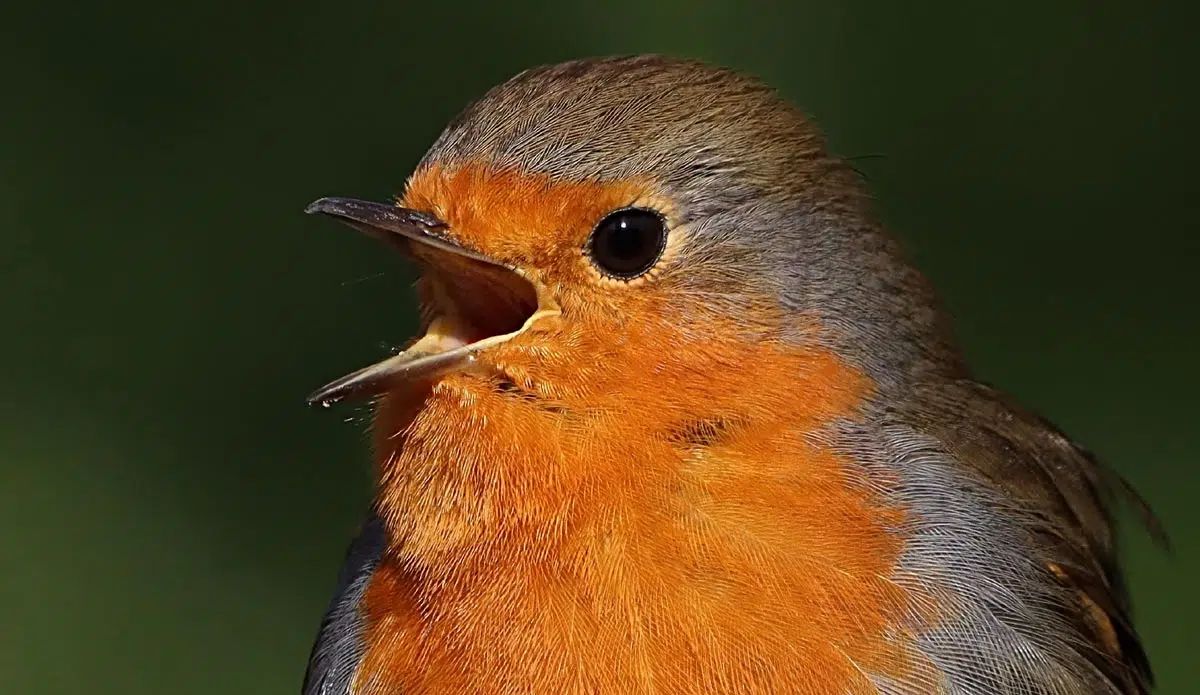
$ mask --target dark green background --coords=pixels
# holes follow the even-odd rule
[[[1197,186],[1197,24],[1178,5],[1092,2],[806,2],[784,10],[735,0],[585,3],[193,2],[126,0],[117,4],[25,3],[0,10],[0,322],[0,559],[0,692],[126,694],[295,693],[337,566],[366,498],[367,468],[362,411],[307,409],[302,398],[325,380],[367,362],[414,330],[409,276],[397,258],[341,227],[300,215],[305,203],[328,193],[383,199],[394,193],[448,118],[487,87],[530,65],[585,55],[653,51],[687,54],[758,72],[811,112],[843,155],[886,154],[857,161],[872,182],[881,213],[945,294],[977,371],[1048,415],[1125,473],[1161,513],[1177,548],[1170,560],[1131,530],[1128,557],[1139,622],[1166,694],[1198,691],[1200,483],[1197,424]]]

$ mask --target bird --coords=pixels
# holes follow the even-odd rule
[[[1153,673],[1132,617],[1115,531],[1118,506],[1131,500],[1155,528],[1150,508],[1120,476],[1044,418],[972,375],[935,289],[879,220],[865,182],[801,110],[758,76],[690,58],[638,55],[581,59],[527,69],[488,91],[448,123],[391,202],[322,197],[306,209],[373,236],[415,264],[422,334],[394,355],[332,382],[311,395],[311,403],[370,402],[374,494],[357,539],[352,542],[310,656],[303,695],[781,694],[1134,695],[1152,692]]]

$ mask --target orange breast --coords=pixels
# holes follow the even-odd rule
[[[815,695],[875,692],[867,674],[899,676],[929,669],[899,627],[912,612],[910,597],[889,579],[903,545],[903,511],[882,506],[847,462],[826,445],[828,426],[838,418],[853,418],[873,387],[868,379],[827,350],[770,340],[739,340],[738,318],[689,313],[708,324],[682,327],[669,314],[679,306],[649,287],[629,299],[619,337],[584,316],[555,332],[504,345],[488,358],[537,398],[522,398],[485,377],[460,373],[429,387],[388,396],[377,413],[381,508],[393,540],[364,597],[368,646],[356,683],[356,693],[422,695],[603,693],[722,693]],[[439,200],[443,214],[453,217],[453,201]],[[455,190],[457,200],[471,200],[471,190]]]

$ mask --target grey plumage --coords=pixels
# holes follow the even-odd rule
[[[303,695],[349,695],[365,647],[364,622],[360,604],[374,569],[385,546],[385,530],[379,519],[372,513],[362,527],[358,536],[350,546],[331,601],[328,607],[311,654],[301,691]]]

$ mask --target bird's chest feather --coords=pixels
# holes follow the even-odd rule
[[[881,506],[846,462],[821,442],[819,433],[827,415],[776,403],[771,416],[716,419],[720,403],[683,422],[675,413],[641,413],[641,426],[655,438],[617,437],[619,419],[593,421],[570,436],[561,436],[566,423],[526,409],[487,409],[487,420],[453,418],[428,399],[405,431],[407,440],[383,478],[381,502],[394,544],[376,570],[363,600],[367,647],[356,679],[359,693],[812,693],[873,693],[872,676],[896,676],[927,667],[895,626],[914,611],[910,597],[888,578],[901,551],[902,512]],[[549,441],[548,421],[557,423],[555,446],[512,446],[510,432],[524,432],[525,441]],[[459,389],[429,398],[491,398]],[[444,448],[449,441],[463,442],[451,453]]]

